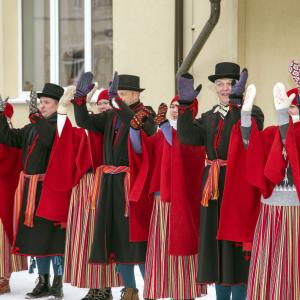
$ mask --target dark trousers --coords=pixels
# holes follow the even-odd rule
[[[227,286],[215,284],[216,292],[217,300],[230,300],[232,294],[232,300],[245,300],[246,298],[246,294],[247,286],[244,284],[237,285],[233,286]]]
[[[130,288],[136,288],[136,283],[134,273],[134,264],[118,264],[117,267],[118,272],[120,273],[123,281],[124,286]],[[145,264],[140,264],[138,265],[143,278],[144,278],[145,268]]]
[[[46,257],[42,257],[36,258],[37,262],[37,266],[39,275],[43,275],[50,274],[50,264],[52,260],[54,275],[63,275],[64,265],[64,257],[62,256],[48,256]]]

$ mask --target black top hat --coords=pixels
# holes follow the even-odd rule
[[[38,98],[43,97],[48,97],[56,100],[59,101],[61,97],[64,93],[64,89],[60,86],[52,83],[46,83],[43,88],[42,92],[37,94],[38,96]]]
[[[126,75],[118,75],[119,79],[118,90],[129,90],[141,92],[145,89],[141,88],[140,87],[140,80],[139,76],[132,75],[128,75],[124,74]]]
[[[229,62],[224,62],[216,64],[215,69],[215,74],[213,75],[208,76],[208,78],[211,82],[215,82],[215,80],[225,78],[235,79],[238,80],[240,76],[240,66],[237,64]]]

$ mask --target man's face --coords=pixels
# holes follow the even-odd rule
[[[219,99],[222,104],[228,104],[229,102],[229,96],[231,92],[232,86],[232,79],[225,78],[223,79],[217,79],[215,82],[216,91]]]
[[[176,106],[180,104],[176,101],[175,100],[172,104],[171,102],[170,109],[170,114],[171,120],[177,120],[178,118],[178,106]]]
[[[58,101],[55,100],[51,98],[47,97],[42,97],[40,98],[39,109],[41,113],[44,118],[47,118],[57,111],[58,105]]]
[[[118,95],[127,105],[131,105],[139,101],[139,99],[140,93],[136,91],[124,90],[118,90]]]
[[[97,106],[97,110],[100,114],[101,113],[108,110],[112,108],[110,104],[109,100],[104,99],[99,101],[98,101]]]

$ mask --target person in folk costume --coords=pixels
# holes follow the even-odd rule
[[[131,179],[128,160],[128,153],[129,125],[132,118],[136,117],[137,112],[144,110],[147,114],[147,118],[142,129],[149,135],[155,134],[156,128],[151,113],[139,100],[140,93],[145,89],[140,89],[139,77],[132,75],[115,75],[109,89],[109,97],[115,104],[115,108],[99,114],[89,115],[86,106],[86,96],[91,89],[93,76],[90,72],[82,75],[77,85],[77,90],[73,101],[76,122],[78,126],[91,131],[96,131],[103,134],[103,165],[97,168],[95,175],[94,191],[98,197],[94,237],[91,253],[90,262],[103,264],[115,261],[125,287],[122,291],[121,299],[138,299],[138,292],[135,281],[134,272],[134,264],[138,264],[143,276],[145,262],[150,214],[146,199],[135,202],[129,201],[129,194],[134,183]]]
[[[12,272],[16,272],[28,269],[26,258],[21,256],[11,254],[11,247],[13,240],[13,216],[14,194],[17,186],[19,174],[21,170],[21,150],[5,145],[1,144],[0,147],[0,174],[1,172],[0,181],[0,193],[1,197],[0,206],[0,295],[10,292],[9,280]],[[6,118],[11,129],[12,127],[11,119],[13,115],[13,106],[7,102],[4,109],[3,113]],[[5,102],[1,100],[3,105]]]
[[[94,175],[92,171],[102,163],[92,158],[96,152],[99,159],[102,159],[101,153],[102,149],[102,138],[101,134],[94,132],[88,132],[82,129],[72,127],[67,119],[67,107],[75,95],[71,93],[69,97],[60,102],[58,109],[58,131],[64,133],[61,139],[63,143],[70,143],[68,136],[65,140],[65,134],[70,136],[75,132],[81,132],[81,137],[79,141],[78,154],[74,159],[73,164],[77,166],[76,174],[74,174],[74,187],[72,193],[68,219],[65,257],[64,281],[80,288],[90,288],[88,293],[82,300],[93,299],[112,299],[111,287],[117,287],[122,285],[120,277],[116,271],[116,267],[115,263],[103,264],[88,264],[94,231],[95,213],[95,204],[91,196],[93,188]],[[93,89],[87,96],[86,102],[89,103],[97,87],[96,84]],[[99,99],[108,98],[107,90],[103,90],[99,95]],[[64,127],[66,122],[68,122],[66,128]]]
[[[149,193],[150,201],[154,202],[150,224],[145,273],[144,298],[149,299],[169,298],[176,299],[193,299],[207,293],[207,285],[196,285],[196,276],[198,241],[199,215],[200,203],[199,199],[201,178],[204,169],[205,155],[204,147],[196,147],[180,144],[176,132],[178,112],[178,95],[172,99],[170,106],[170,121],[166,117],[168,107],[163,102],[159,107],[155,120],[160,129],[155,135],[148,137],[140,131],[142,123],[137,124],[132,119],[130,131],[130,137],[133,148],[130,152],[131,162],[138,161],[141,154],[146,161],[141,163],[138,181],[142,179],[142,174],[149,178],[145,179],[149,186]],[[198,113],[198,103],[196,99],[193,108],[193,118]]]
[[[296,82],[298,87],[286,92],[283,83],[277,83],[273,90],[274,102],[278,120],[278,126],[269,126],[260,134],[253,125],[249,116],[251,112],[255,93],[255,88],[251,99],[242,113],[242,127],[247,134],[245,139],[248,143],[249,169],[249,181],[261,191],[261,205],[259,218],[256,227],[250,266],[247,295],[247,299],[251,300],[268,299],[285,299],[294,300],[300,298],[300,274],[299,255],[300,241],[299,237],[300,217],[299,203],[300,183],[300,120],[299,113],[300,103],[299,93],[300,89],[299,64],[294,61],[290,65],[290,70]]]
[[[56,206],[52,211],[45,208],[49,203],[51,207],[52,200],[46,192],[45,197],[41,196],[47,187],[48,192],[51,190],[44,181],[47,175],[45,173],[51,161],[50,156],[56,132],[56,112],[59,100],[63,93],[63,88],[54,84],[46,83],[43,89],[42,93],[37,94],[32,91],[30,97],[29,111],[31,112],[29,116],[31,123],[20,129],[13,129],[8,126],[5,116],[1,113],[0,120],[0,138],[2,143],[22,150],[22,171],[19,178],[19,182],[15,196],[14,219],[14,226],[15,230],[12,248],[12,253],[24,256],[36,256],[39,275],[39,280],[36,286],[31,292],[26,294],[26,299],[36,298],[44,296],[50,296],[54,298],[62,298],[62,283],[63,261],[62,257],[64,253],[65,239],[65,229],[61,227],[60,218],[53,218],[51,221],[53,211],[61,212],[61,205]],[[54,278],[51,288],[49,280],[50,265],[51,259],[53,263],[54,273]],[[40,98],[39,110],[37,107],[37,97]]]
[[[201,195],[200,222],[197,279],[198,283],[215,283],[217,299],[234,299],[245,300],[249,266],[249,255],[245,255],[245,250],[249,250],[249,244],[252,240],[258,210],[252,211],[253,203],[260,197],[255,190],[245,179],[245,151],[241,152],[244,148],[241,141],[240,118],[240,109],[248,73],[245,68],[240,74],[240,67],[234,63],[225,62],[216,65],[215,74],[208,77],[210,81],[214,82],[220,103],[205,113],[198,119],[193,120],[190,106],[198,92],[193,87],[193,77],[187,73],[178,78],[179,102],[180,103],[177,130],[179,138],[182,143],[194,145],[204,145],[207,153],[206,166],[202,180]],[[259,129],[263,128],[264,115],[258,107],[254,107],[252,113]],[[238,207],[238,214],[232,214],[230,208],[232,202]]]
[[[112,108],[111,104],[109,100],[108,89],[104,89],[99,93],[96,104],[98,113],[101,113],[110,109],[112,109]]]

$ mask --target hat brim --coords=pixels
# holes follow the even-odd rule
[[[145,90],[146,89],[129,86],[126,86],[124,85],[122,86],[118,86],[118,90],[125,90],[136,91],[141,92]]]
[[[226,74],[212,75],[208,76],[208,78],[211,82],[215,82],[218,79],[222,79],[226,78],[239,80],[240,76],[239,74],[235,74],[229,73],[230,74]]]
[[[56,96],[45,93],[37,93],[37,96],[38,98],[43,97],[47,97],[58,101],[61,99],[56,97]]]

